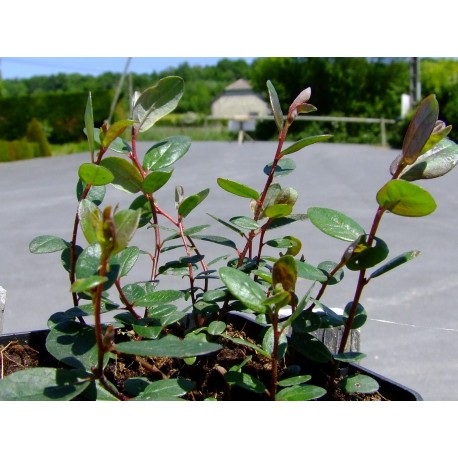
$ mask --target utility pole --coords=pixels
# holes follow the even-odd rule
[[[420,65],[420,59],[417,57],[412,57],[410,64],[410,94],[412,106],[413,107],[420,102],[421,98],[421,88]]]

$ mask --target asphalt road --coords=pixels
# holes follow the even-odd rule
[[[434,213],[424,218],[405,218],[389,214],[384,216],[378,234],[390,247],[389,258],[413,249],[421,250],[422,255],[403,266],[370,282],[361,300],[368,313],[368,321],[361,331],[362,351],[367,354],[363,365],[419,392],[425,400],[458,400],[458,315],[456,293],[458,282],[458,244],[454,236],[458,220],[458,196],[455,190],[458,172],[454,171],[442,178],[418,183],[432,193],[439,207]],[[29,253],[28,243],[38,235],[51,234],[70,240],[76,206],[75,188],[78,166],[89,159],[87,154],[76,155],[0,164],[0,285],[8,290],[3,329],[4,333],[44,328],[51,312],[71,308],[68,278],[60,263],[59,254],[35,255]],[[305,213],[308,207],[317,206],[333,208],[349,215],[369,230],[376,208],[375,193],[390,177],[388,168],[398,151],[373,146],[326,144],[314,145],[291,156],[298,166],[294,173],[279,179],[283,186],[293,186],[300,195],[294,212]],[[210,195],[187,219],[187,227],[197,224],[212,224],[213,234],[233,236],[231,232],[209,217],[207,213],[226,219],[235,215],[249,215],[248,201],[225,193],[216,184],[216,178],[221,177],[237,180],[259,190],[266,179],[262,168],[272,160],[276,144],[268,142],[248,142],[242,145],[235,143],[195,142],[185,157],[175,165],[175,171],[169,183],[157,193],[157,199],[167,211],[174,213],[174,186],[180,184],[188,196],[210,187]],[[347,243],[327,237],[306,221],[289,226],[289,233],[301,239],[306,260],[315,265],[324,260],[339,260]],[[355,275],[347,271],[345,281],[329,289],[322,301],[329,307],[343,307],[353,296]],[[126,208],[134,198],[130,194],[110,188],[104,202]],[[148,260],[144,257],[132,272],[132,281],[146,280],[149,272]],[[221,253],[221,246],[203,242],[202,250],[210,260]],[[145,230],[131,242],[140,246],[151,243],[151,234]],[[176,284],[177,277],[165,277],[164,288]],[[141,143],[140,148],[143,154],[149,146]]]

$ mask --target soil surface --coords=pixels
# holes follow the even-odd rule
[[[244,365],[244,372],[253,376],[262,381],[266,387],[270,387],[270,377],[271,363],[269,359],[257,354],[253,349],[235,343],[221,337],[224,347],[219,351],[209,355],[198,357],[193,364],[187,364],[181,359],[161,357],[141,357],[122,354],[108,364],[105,371],[107,379],[115,385],[121,393],[125,393],[124,384],[127,379],[134,377],[145,377],[152,381],[178,377],[193,380],[196,384],[195,388],[182,398],[192,401],[199,401],[209,398],[225,401],[229,400],[236,401],[269,400],[268,393],[257,394],[225,382],[224,375],[230,368],[241,363],[250,355],[252,359]],[[0,346],[0,379],[12,373],[26,368],[43,366],[56,367],[60,364],[50,356],[27,345],[12,341],[8,345]],[[318,400],[337,401],[374,401],[387,400],[378,392],[370,394],[347,394],[336,388],[333,392],[327,394]],[[315,368],[315,372],[310,383],[323,386],[327,381],[328,376]],[[284,375],[289,363],[286,356],[279,366],[279,380]],[[240,337],[250,340],[247,336],[233,329],[227,328],[234,337]]]

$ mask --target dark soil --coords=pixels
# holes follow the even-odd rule
[[[105,372],[108,380],[114,384],[120,392],[124,393],[124,382],[131,377],[145,377],[152,381],[177,377],[194,380],[196,387],[183,398],[188,400],[199,401],[208,398],[214,398],[218,400],[269,400],[268,394],[257,394],[233,385],[229,386],[224,379],[225,372],[235,365],[240,364],[247,356],[251,356],[251,360],[244,366],[244,371],[262,381],[266,387],[270,388],[270,377],[271,363],[269,359],[259,355],[252,349],[245,346],[239,345],[221,337],[225,347],[218,352],[205,356],[199,357],[194,364],[186,364],[183,360],[174,358],[142,357],[120,354],[116,360],[110,360]],[[12,341],[7,346],[0,346],[0,377],[4,377],[12,373],[26,368],[42,366],[56,367],[60,364],[44,352],[39,351],[26,344]],[[333,392],[324,396],[319,400],[344,401],[372,401],[386,400],[379,392],[368,395],[358,394],[349,395],[336,388]],[[311,366],[306,360],[303,364],[308,365],[302,372],[310,374],[315,373],[310,383],[323,386],[327,381],[328,377],[324,371]],[[281,379],[288,367],[287,356],[281,363],[279,369],[279,379]],[[234,336],[248,338],[244,335],[232,330]]]

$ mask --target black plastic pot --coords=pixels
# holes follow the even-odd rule
[[[372,371],[355,364],[348,364],[348,375],[358,373],[370,376],[379,382],[379,393],[385,398],[392,401],[422,401],[423,399],[420,394],[413,390]],[[23,345],[27,345],[40,352],[40,362],[46,365],[60,364],[47,352],[45,344],[49,330],[38,330],[36,331],[13,333],[0,335],[0,346],[5,346],[12,341],[16,341]],[[229,320],[233,325],[242,327],[249,334],[258,333],[263,327],[252,320],[248,319],[239,315],[232,315]]]

